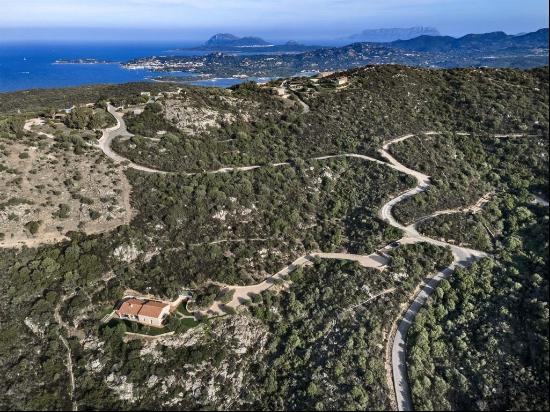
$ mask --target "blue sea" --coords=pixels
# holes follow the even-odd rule
[[[128,70],[121,67],[119,63],[99,64],[54,64],[57,59],[73,60],[80,59],[92,59],[116,62],[123,62],[139,57],[177,55],[189,56],[205,54],[205,52],[175,49],[193,46],[189,44],[175,43],[116,44],[110,43],[106,44],[46,43],[0,43],[0,92],[4,92],[40,88],[62,87],[104,83],[121,83],[148,80],[163,73],[154,72],[147,70]],[[192,82],[198,85],[220,87],[227,87],[243,81],[236,79],[214,79]],[[179,72],[171,72],[170,75],[189,76],[191,73]]]

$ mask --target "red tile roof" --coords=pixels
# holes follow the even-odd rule
[[[164,308],[170,305],[161,302],[155,301],[145,301],[138,299],[134,298],[130,298],[122,303],[121,307],[116,311],[120,315],[131,315],[135,316],[138,315],[155,318],[159,318],[161,313]]]
[[[145,303],[144,303],[139,313],[139,315],[156,318],[160,317],[160,315],[163,309],[169,305],[159,302],[153,301],[149,301]]]
[[[123,302],[119,309],[117,311],[118,314],[129,315],[137,315],[140,311],[143,305],[143,301],[142,301],[138,299],[131,298]]]

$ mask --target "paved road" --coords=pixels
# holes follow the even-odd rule
[[[392,369],[398,410],[409,410],[413,408],[407,374],[406,361],[406,334],[416,315],[440,282],[452,274],[456,267],[470,265],[473,261],[488,256],[484,252],[453,245],[421,235],[416,229],[416,224],[421,220],[452,211],[440,211],[406,226],[397,221],[392,213],[393,207],[401,201],[424,191],[430,186],[430,177],[418,171],[408,168],[395,159],[388,151],[390,146],[414,136],[410,134],[385,142],[379,152],[386,162],[368,156],[352,153],[315,157],[315,161],[341,157],[354,157],[384,165],[416,178],[417,186],[395,197],[382,206],[378,216],[393,226],[403,230],[405,236],[400,240],[400,244],[426,242],[439,246],[450,247],[454,260],[451,265],[438,273],[421,285],[420,290],[399,323],[392,345]],[[368,256],[339,253],[324,253],[320,252],[300,257],[277,273],[259,284],[247,286],[227,286],[235,290],[235,296],[228,306],[237,306],[252,293],[258,293],[273,286],[277,279],[281,279],[297,268],[309,264],[313,256],[330,259],[354,260],[366,267],[381,269],[387,264],[387,259],[375,253]],[[118,163],[123,163],[131,168],[149,173],[170,174],[171,172],[151,168],[134,163],[113,151],[111,147],[112,140],[118,136],[125,138],[133,136],[127,129],[123,117],[123,113],[118,112],[110,103],[106,109],[116,118],[117,125],[104,130],[98,145],[107,156]],[[226,167],[205,173],[225,173],[233,171],[248,171],[263,167],[259,165],[241,167]],[[42,124],[42,119],[29,119],[23,127],[30,132],[33,126]],[[217,303],[209,310],[214,313],[223,312],[222,307]],[[548,207],[548,202],[535,195],[535,202]],[[299,99],[305,113],[309,111],[309,106]],[[524,135],[495,135],[495,137],[518,137]],[[288,165],[288,162],[270,164],[274,167]],[[438,132],[431,131],[423,133],[429,135],[438,134]],[[186,175],[193,175],[197,173],[179,173]],[[38,132],[49,137],[54,137],[46,133]]]
[[[397,221],[392,213],[393,207],[398,203],[427,189],[430,184],[430,178],[426,175],[408,168],[397,161],[388,151],[390,145],[412,137],[412,135],[407,135],[387,142],[380,151],[381,155],[387,159],[396,169],[415,177],[418,183],[416,187],[403,193],[386,203],[379,212],[379,216],[393,226],[403,230],[408,243],[425,242],[444,247],[450,247],[454,258],[453,262],[450,266],[439,272],[421,285],[420,291],[416,296],[398,325],[392,346],[391,357],[393,380],[397,406],[400,411],[413,410],[410,388],[408,380],[406,358],[406,337],[408,330],[419,311],[441,281],[451,275],[457,266],[467,266],[477,259],[488,256],[485,252],[456,246],[421,235],[415,228],[418,221],[406,226]],[[440,214],[436,211],[432,216]],[[423,217],[419,221],[427,218]]]
[[[444,247],[450,247],[454,258],[453,263],[448,267],[438,273],[421,285],[420,291],[415,297],[398,326],[392,345],[392,371],[397,404],[399,410],[409,410],[413,408],[407,374],[406,361],[406,334],[417,313],[441,281],[451,275],[457,266],[468,266],[474,261],[488,255],[484,252],[449,244],[420,234],[415,228],[418,221],[406,226],[397,221],[392,213],[393,207],[401,201],[424,191],[430,186],[430,177],[420,172],[409,168],[397,161],[388,151],[390,146],[414,136],[410,134],[386,142],[379,151],[381,155],[387,162],[364,155],[350,153],[316,157],[315,161],[341,157],[354,157],[388,166],[398,171],[414,177],[417,181],[417,186],[395,197],[382,206],[379,212],[379,217],[391,225],[402,230],[406,234],[400,243],[412,243],[425,242]],[[249,298],[249,293],[258,293],[271,287],[276,283],[277,279],[281,279],[297,268],[308,264],[312,256],[316,255],[322,258],[355,260],[364,266],[381,269],[387,263],[384,257],[374,254],[367,256],[347,254],[329,253],[318,253],[297,258],[293,263],[259,284],[247,286],[226,286],[236,291],[232,301],[225,305],[215,302],[204,314],[218,314],[223,312],[223,306],[237,307],[245,299]],[[169,172],[148,168],[131,162],[114,152],[110,147],[112,139],[117,135],[132,136],[127,130],[121,114],[109,105],[108,109],[117,121],[117,125],[104,131],[103,135],[99,142],[101,148],[107,156],[118,162],[126,162],[129,167],[151,173],[160,173],[165,174]],[[232,171],[245,171],[257,169],[261,165],[253,165],[244,167],[227,167],[212,171],[206,173],[224,173]],[[269,165],[272,166],[281,166],[289,164],[285,162]],[[438,134],[432,131],[424,134]]]

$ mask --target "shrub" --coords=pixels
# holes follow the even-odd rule
[[[59,210],[53,215],[56,216],[62,219],[68,218],[70,214],[70,206],[66,204],[60,204],[59,206]]]
[[[33,235],[37,233],[42,223],[42,221],[30,221],[25,224],[25,228]]]

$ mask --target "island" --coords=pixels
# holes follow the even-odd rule
[[[114,61],[102,59],[88,58],[81,58],[77,59],[59,59],[55,60],[53,64],[112,64],[119,63]]]
[[[535,32],[514,36],[500,32],[468,35],[458,38],[446,36],[422,36],[407,40],[398,40],[388,43],[378,43],[358,42],[343,47],[323,48],[296,53],[261,53],[242,54],[230,52],[217,51],[204,56],[153,56],[136,59],[123,63],[123,67],[130,69],[147,69],[155,71],[184,71],[214,77],[228,78],[235,76],[258,77],[275,77],[292,76],[303,71],[326,71],[343,70],[371,64],[402,64],[411,66],[433,68],[448,68],[469,66],[476,67],[493,67],[504,68],[508,67],[531,68],[548,64],[548,29],[541,29]],[[227,40],[223,37],[211,43],[217,47],[221,45],[234,45],[236,40]]]

